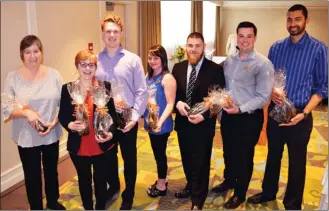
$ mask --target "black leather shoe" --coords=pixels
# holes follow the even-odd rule
[[[224,208],[227,209],[235,209],[241,205],[245,200],[245,198],[243,198],[236,196],[233,195],[224,205]]]
[[[117,188],[109,188],[106,193],[107,201],[112,199],[114,195],[116,195],[118,192],[119,194],[120,188],[116,187]]]
[[[131,201],[126,201],[124,200],[121,205],[120,210],[131,210],[132,209],[132,205],[134,203]]]
[[[276,199],[275,195],[274,197],[265,197],[262,193],[261,191],[260,193],[258,193],[252,196],[247,199],[247,202],[253,204],[259,204],[264,203],[270,201],[276,200]]]
[[[66,209],[63,205],[58,202],[54,204],[47,204],[47,208],[51,210],[66,210]]]
[[[222,193],[228,191],[229,189],[233,189],[233,187],[227,186],[224,182],[212,188],[211,191],[217,193]]]
[[[191,194],[191,190],[186,188],[185,187],[182,191],[178,192],[177,192],[173,195],[177,198],[186,198],[190,196]]]

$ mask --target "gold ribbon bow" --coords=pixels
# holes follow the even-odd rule
[[[87,108],[86,110],[86,105],[82,104],[75,104],[73,116],[77,116],[77,113],[83,112],[88,116],[89,116],[89,112]]]
[[[108,114],[108,108],[106,107],[97,107],[96,110],[97,111],[99,112],[101,116],[104,116],[107,112]]]

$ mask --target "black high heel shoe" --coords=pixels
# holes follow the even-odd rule
[[[167,192],[167,190],[168,182],[165,183],[166,187],[166,189],[164,190],[160,190],[156,187],[157,181],[155,183],[148,188],[147,193],[150,197],[155,198],[159,196],[165,196]]]

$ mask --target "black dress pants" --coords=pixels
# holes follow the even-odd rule
[[[43,168],[44,172],[45,190],[47,202],[48,205],[55,205],[59,198],[59,192],[58,173],[57,168],[59,153],[59,141],[49,145],[44,145],[33,147],[25,148],[18,146],[19,155],[22,163],[24,174],[27,196],[30,206],[30,210],[43,210],[42,194],[41,161]]]
[[[263,190],[263,194],[269,197],[275,197],[278,191],[278,185],[280,173],[282,154],[284,149],[284,145],[287,144],[289,160],[288,180],[285,195],[283,203],[287,210],[301,209],[301,207],[305,182],[307,151],[307,146],[309,142],[311,133],[313,126],[313,119],[311,114],[309,114],[308,118],[299,122],[297,125],[288,127],[281,127],[276,121],[269,117],[267,126],[268,146],[268,151],[266,167],[262,188]]]
[[[213,142],[214,132],[210,134],[203,131],[198,130],[196,124],[194,129],[183,131],[177,131],[179,144],[181,155],[184,172],[187,180],[186,188],[191,189],[191,194],[192,204],[202,208],[206,199],[208,192],[209,181],[210,165],[211,154]]]
[[[107,161],[105,154],[102,154],[94,156],[82,156],[71,153],[70,152],[70,156],[75,167],[78,175],[78,179],[79,189],[81,197],[85,210],[93,210],[94,206],[93,202],[92,179],[94,182],[96,204],[95,208],[98,210],[104,210],[106,203],[106,189]]]
[[[137,145],[136,147],[137,139],[138,123],[128,132],[124,133],[120,131],[118,133],[118,140],[124,164],[125,190],[123,191],[122,196],[123,201],[132,202],[134,197],[135,192],[135,188],[137,173]],[[109,171],[114,173],[109,175],[107,179],[107,183],[112,187],[119,187],[120,184],[118,174],[118,160],[117,155],[108,157],[109,167]],[[117,153],[117,148],[114,149]]]
[[[253,166],[254,148],[258,141],[263,123],[263,109],[259,109],[252,113],[230,114],[224,111],[223,112],[221,122],[221,131],[223,142],[224,161],[225,165],[224,174],[225,183],[227,186],[235,189],[234,194],[235,195],[241,198],[245,198],[253,170]]]

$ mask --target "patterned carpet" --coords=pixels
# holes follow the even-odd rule
[[[144,129],[139,129],[138,134],[138,172],[133,209],[140,210],[169,210],[182,209],[186,210],[190,209],[191,204],[189,199],[179,200],[173,197],[174,192],[185,186],[185,180],[180,155],[176,132],[172,132],[168,144],[167,153],[169,165],[168,174],[169,185],[167,195],[163,197],[154,199],[147,196],[146,191],[147,187],[155,181],[157,177],[156,172],[156,166],[150,144],[148,135]],[[321,182],[327,161],[328,150],[327,139],[323,138],[315,127],[311,135],[311,140],[308,146],[307,174],[304,195],[303,209],[308,210],[313,210],[317,209],[320,200],[322,187]],[[254,206],[246,203],[240,206],[238,210],[283,210],[284,208],[282,201],[284,195],[288,171],[288,159],[287,150],[285,149],[283,157],[279,186],[279,190],[276,201]],[[224,165],[219,125],[217,125],[216,132],[212,154],[210,178],[210,187],[214,186],[222,181]],[[266,162],[267,150],[267,146],[256,145],[254,161],[254,169],[247,196],[260,191]],[[83,210],[77,183],[77,176],[60,187],[61,201],[68,210]],[[223,209],[223,204],[233,193],[229,192],[225,195],[216,195],[210,192],[203,208],[214,210]],[[314,112],[314,126],[316,126],[328,128],[328,117],[326,112]],[[121,196],[116,199],[109,202],[109,210],[118,210],[121,204]],[[123,167],[123,163],[119,152],[121,192],[124,186]]]

